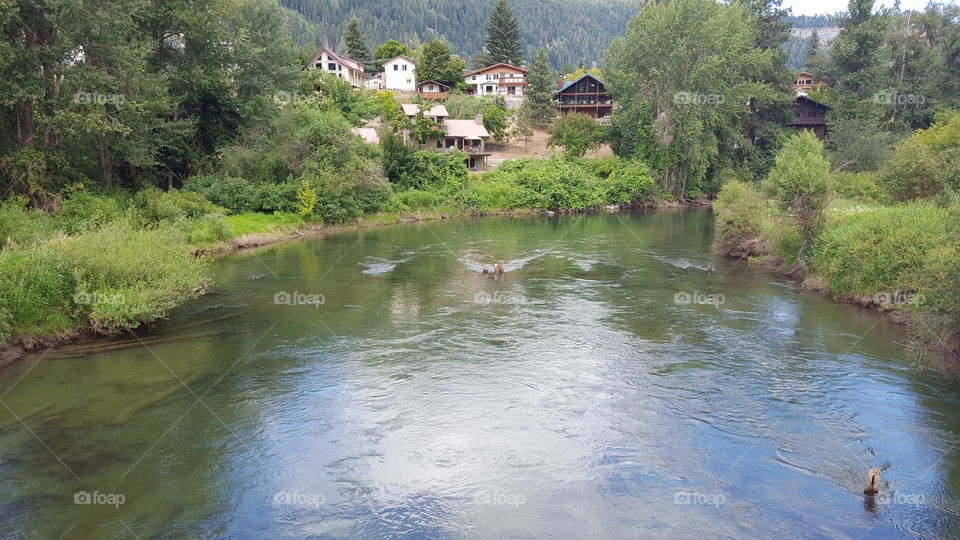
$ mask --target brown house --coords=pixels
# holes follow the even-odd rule
[[[563,84],[560,89],[555,92],[554,96],[557,100],[559,112],[578,112],[598,119],[610,116],[613,108],[613,100],[611,95],[606,91],[604,83],[592,75],[588,73],[572,81]]]
[[[826,120],[826,112],[832,108],[814,100],[805,95],[798,95],[795,101],[795,117],[794,122],[788,125],[800,129],[812,129],[821,140],[825,138],[827,125]]]
[[[417,90],[421,98],[426,99],[445,99],[449,96],[450,88],[449,86],[432,80],[425,80],[416,85]]]

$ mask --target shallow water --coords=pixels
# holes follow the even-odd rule
[[[711,255],[712,219],[704,211],[659,211],[554,217],[492,218],[395,226],[298,241],[215,262],[216,293],[202,298],[126,346],[97,353],[66,350],[33,357],[0,373],[0,536],[55,538],[169,537],[666,538],[742,537],[839,538],[960,537],[960,400],[957,386],[914,367],[905,359],[903,330],[880,315],[809,293],[765,270]],[[867,468],[883,467],[884,494],[870,503],[861,494]],[[508,272],[498,279],[478,271],[502,259]]]

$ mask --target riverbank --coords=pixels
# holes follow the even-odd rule
[[[597,208],[558,210],[554,211],[531,208],[500,209],[491,211],[469,211],[450,208],[427,208],[406,212],[386,212],[369,214],[345,224],[332,224],[291,219],[290,215],[244,214],[225,217],[226,226],[234,226],[243,233],[221,240],[192,245],[181,252],[190,254],[185,259],[198,261],[267,246],[286,241],[308,238],[321,238],[327,235],[353,230],[427,221],[501,216],[552,215],[559,213],[583,213],[642,208],[678,208],[709,205],[710,201],[703,199],[693,199],[685,201],[662,199],[629,204],[612,204]],[[48,349],[89,342],[114,339],[123,332],[129,332],[154,320],[165,318],[169,313],[204,292],[212,282],[204,277],[187,288],[181,287],[182,296],[168,304],[162,312],[150,314],[142,320],[126,320],[124,326],[111,328],[92,322],[81,324],[63,324],[51,330],[13,337],[0,344],[0,368],[17,362],[29,355]],[[80,306],[115,302],[122,305],[126,300],[119,295],[110,298],[100,293],[83,292],[74,294],[74,300],[81,300]]]
[[[805,248],[793,218],[785,214],[754,187],[741,183],[730,183],[721,191],[714,209],[716,221],[715,251],[720,255],[739,258],[771,268],[782,275],[795,279],[804,288],[820,293],[834,300],[888,313],[894,321],[907,325],[912,338],[909,351],[920,364],[954,376],[960,376],[960,318],[954,297],[960,280],[960,209],[940,206],[928,200],[885,205],[840,199],[834,200],[824,212],[822,229],[813,243]],[[801,249],[806,249],[803,258],[798,257]]]

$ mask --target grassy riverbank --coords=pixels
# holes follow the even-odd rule
[[[610,204],[654,204],[666,200],[642,164],[608,157],[596,160],[553,158],[506,163],[500,170],[483,175],[458,175],[436,185],[397,190],[385,181],[375,189],[381,196],[360,215],[351,214],[336,222],[315,213],[266,212],[235,212],[217,205],[198,192],[149,190],[133,194],[118,192],[93,194],[79,187],[61,200],[53,212],[29,209],[25,200],[13,198],[0,205],[0,232],[4,240],[0,264],[0,340],[24,348],[38,348],[86,334],[116,334],[168,315],[173,309],[199,294],[210,280],[206,270],[210,254],[275,242],[286,238],[343,228],[462,216],[534,212],[539,210],[578,211]]]

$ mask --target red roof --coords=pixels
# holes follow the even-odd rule
[[[322,52],[326,51],[328,56],[341,64],[347,65],[349,68],[351,63],[365,69],[366,66],[361,62],[338,54],[326,47],[321,47],[311,60],[311,64],[315,62]]]
[[[490,70],[501,66],[505,67],[524,73],[529,72],[526,69],[506,63],[502,62],[479,69],[462,74],[464,77],[485,72]]]

